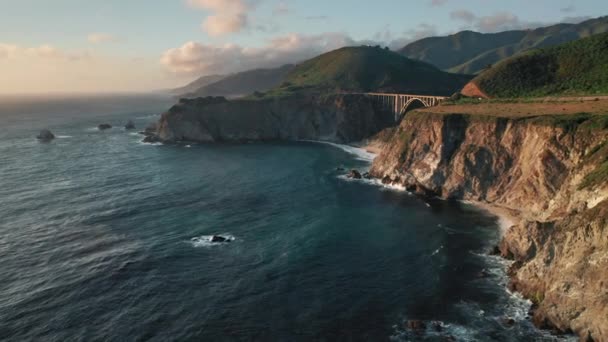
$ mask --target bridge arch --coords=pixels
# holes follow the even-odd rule
[[[403,106],[400,111],[400,116],[403,116],[408,112],[415,109],[427,107],[431,107],[432,105],[423,99],[415,97],[410,99],[409,99]]]

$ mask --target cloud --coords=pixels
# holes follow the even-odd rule
[[[468,26],[464,28],[473,28],[481,32],[496,32],[510,30],[530,29],[548,25],[551,23],[535,22],[531,22],[522,20],[517,16],[512,13],[504,11],[498,12],[488,16],[483,16],[479,17],[470,11],[462,9],[460,10],[455,10],[450,13],[450,17],[456,20],[463,21]]]
[[[447,0],[431,0],[430,2],[431,6],[436,7],[442,6],[446,4],[449,1]]]
[[[451,11],[450,16],[453,19],[460,20],[470,24],[471,23],[473,23],[476,19],[476,15],[470,11],[462,9],[460,10]]]
[[[324,21],[329,19],[329,17],[324,15],[317,15],[315,16],[308,16],[304,17],[305,20],[312,21]]]
[[[212,13],[204,20],[201,26],[210,36],[219,36],[227,34],[239,32],[249,26],[249,14],[257,2],[248,2],[244,0],[186,0],[191,7],[204,9]]]
[[[92,33],[87,36],[87,40],[91,43],[95,44],[111,42],[117,42],[118,40],[116,37],[110,34],[106,33],[101,33],[97,32],[99,33]]]
[[[124,91],[141,90],[161,87],[165,84],[175,84],[171,79],[163,79],[164,75],[157,61],[150,60],[136,62],[130,57],[115,57],[101,55],[87,49],[63,49],[50,44],[31,46],[6,43],[0,43],[0,73],[4,82],[0,82],[0,93],[14,93],[71,92]]]
[[[317,35],[290,34],[270,40],[267,44],[261,47],[245,47],[234,44],[229,44],[220,46],[208,45],[191,41],[186,43],[180,47],[168,50],[161,56],[161,63],[173,74],[188,76],[197,76],[214,73],[229,73],[264,67],[277,67],[284,64],[299,62],[341,47],[359,44],[344,33],[325,33]]]
[[[569,5],[569,6],[562,8],[559,10],[563,13],[571,13],[575,11],[576,11],[576,9],[573,5]]]
[[[78,61],[87,59],[91,57],[91,53],[88,51],[63,51],[51,45],[47,44],[31,47],[25,47],[17,45],[0,43],[0,58],[7,59],[18,59],[33,58],[51,60]]]
[[[286,2],[282,1],[280,1],[275,7],[273,10],[273,14],[276,15],[285,15],[289,14],[289,7]]]

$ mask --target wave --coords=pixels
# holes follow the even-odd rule
[[[139,146],[140,145],[147,146],[162,146],[165,145],[161,142],[156,142],[150,143],[142,141],[138,141]]]
[[[236,239],[233,235],[229,234],[220,234],[216,235],[204,235],[196,237],[191,238],[190,241],[191,245],[196,248],[203,247],[208,247],[217,246],[225,244],[224,242],[212,242],[212,238],[215,236],[219,236],[226,239],[228,243],[229,242],[235,241]]]
[[[134,119],[136,119],[140,120],[147,119],[155,118],[160,116],[162,114],[150,114],[152,115],[139,116]]]
[[[376,178],[368,179],[362,178],[364,179],[358,179],[350,178],[346,175],[340,175],[337,177],[345,181],[354,182],[359,182],[365,184],[379,187],[384,190],[388,190],[401,192],[405,192],[410,195],[412,195],[412,193],[406,190],[405,186],[398,184],[383,184],[381,180]]]
[[[365,161],[370,163],[376,158],[376,154],[369,152],[365,149],[348,145],[340,144],[326,141],[310,140],[301,140],[299,141],[316,143],[325,144],[341,149],[346,152],[350,154],[355,155],[357,160]]]
[[[442,244],[441,246],[432,253],[431,256],[434,256],[440,252],[444,247]]]
[[[56,138],[61,139],[66,139],[71,138],[74,136],[66,135],[56,135]]]

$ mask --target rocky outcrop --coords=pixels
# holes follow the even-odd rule
[[[463,88],[460,93],[465,96],[467,97],[482,98],[486,99],[490,97],[477,85],[477,84],[472,81],[468,82]]]
[[[134,122],[131,120],[130,120],[125,124],[124,128],[127,130],[132,130],[136,128]]]
[[[44,129],[40,131],[36,138],[39,140],[44,141],[49,141],[54,139],[55,137],[55,136],[51,131],[47,129]]]
[[[608,118],[604,115],[572,115],[523,118],[453,114],[435,114],[427,110],[410,113],[395,131],[391,143],[387,145],[373,163],[371,173],[385,183],[399,183],[412,191],[449,198],[486,202],[518,212],[522,221],[508,230],[500,246],[503,255],[517,260],[511,271],[513,288],[521,292],[535,303],[534,322],[541,327],[550,327],[564,332],[573,331],[585,340],[608,341],[608,225],[606,220],[608,211],[608,164]]]
[[[341,94],[324,96],[303,95],[265,99],[243,99],[229,101],[223,98],[202,98],[191,100],[183,100],[161,116],[156,133],[161,140],[169,142],[184,141],[207,142],[225,141],[272,140],[294,140],[305,139],[329,141],[342,143],[362,140],[393,124],[392,114],[378,111],[366,96]]]
[[[104,123],[103,124],[99,124],[98,126],[98,130],[102,131],[104,130],[111,129],[112,127],[112,125]]]

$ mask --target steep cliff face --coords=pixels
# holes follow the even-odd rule
[[[386,146],[374,162],[371,173],[387,182],[401,183],[411,190],[438,195],[442,197],[485,202],[517,211],[522,219],[520,223],[509,229],[501,244],[502,255],[517,260],[512,270],[512,285],[537,304],[533,320],[539,325],[578,333],[581,338],[591,338],[597,341],[608,341],[608,228],[606,218],[608,211],[608,186],[605,175],[608,159],[608,115],[572,115],[525,118],[452,114],[435,114],[428,111],[418,111],[409,114],[395,131],[391,143]]]
[[[306,96],[226,101],[219,99],[209,99],[187,100],[181,102],[162,115],[158,125],[157,136],[164,141],[194,141],[201,142],[257,140],[285,140],[312,139],[344,143],[362,140],[393,124],[392,114],[374,109],[370,100],[362,95],[332,95],[314,97]]]

